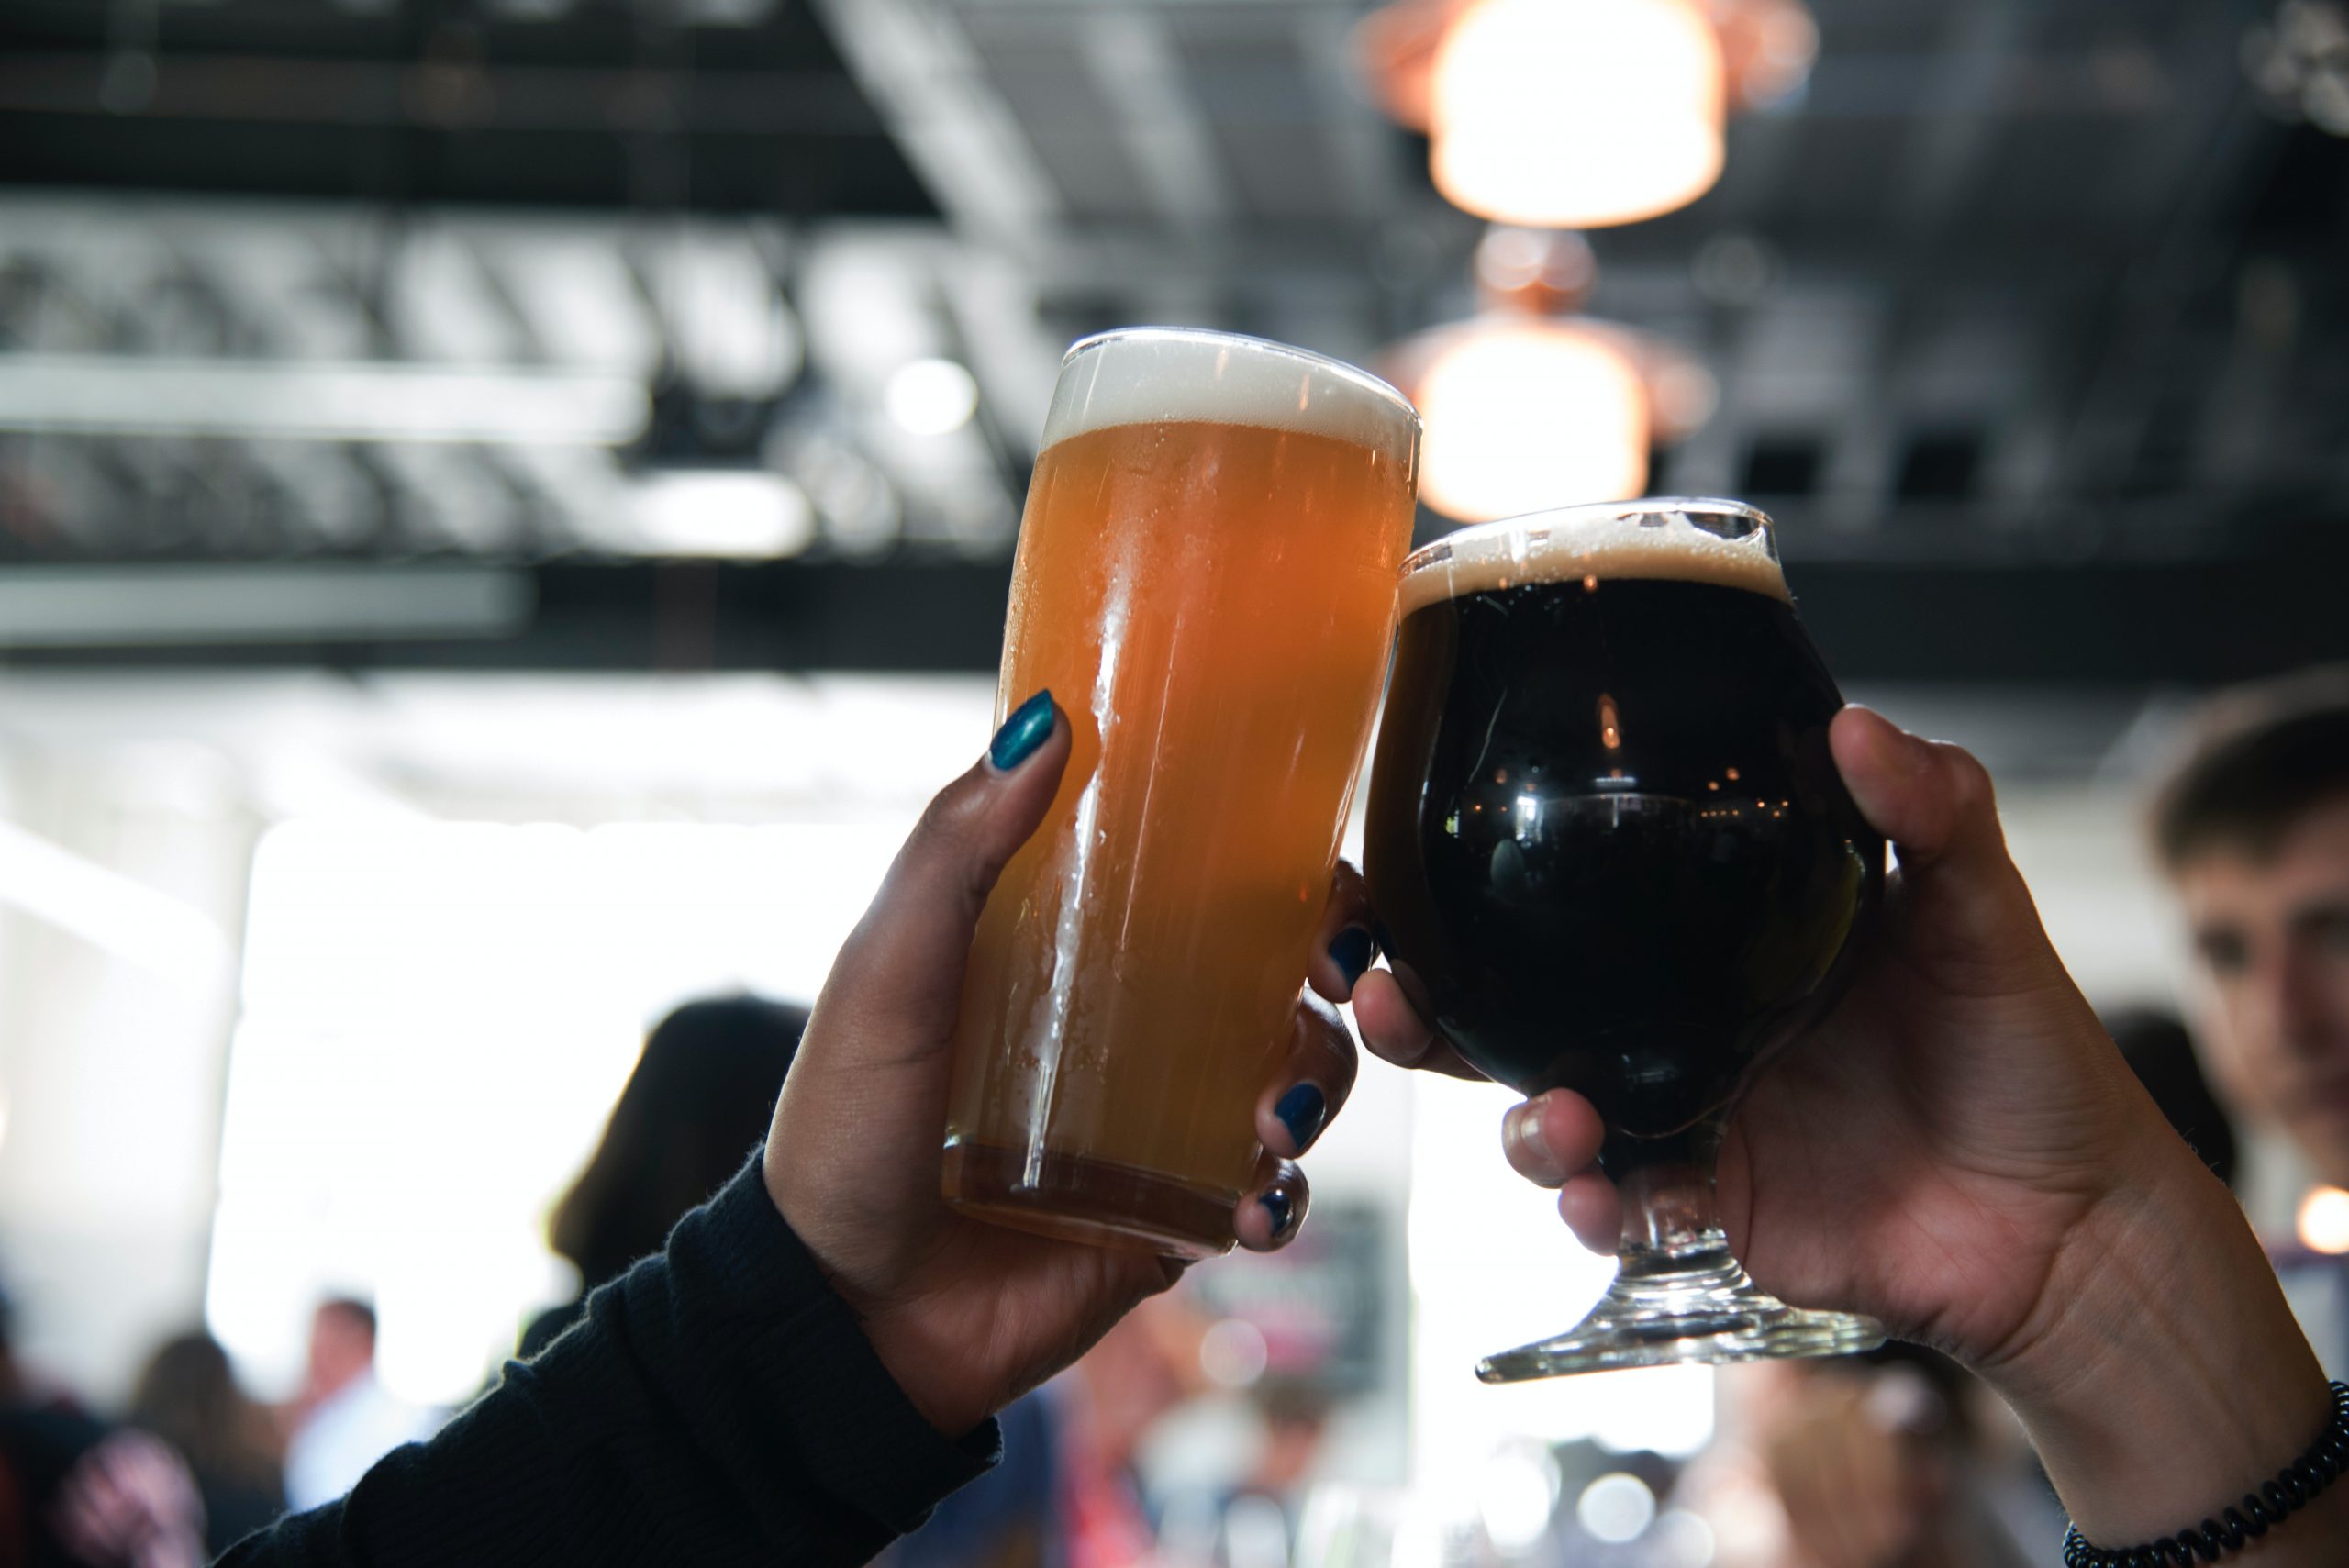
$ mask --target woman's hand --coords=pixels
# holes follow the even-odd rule
[[[1069,723],[1055,706],[1048,737],[1003,768],[985,759],[935,797],[829,975],[775,1113],[763,1169],[770,1196],[859,1316],[885,1365],[939,1431],[956,1436],[1074,1360],[1141,1298],[1165,1289],[1181,1273],[1173,1261],[1026,1235],[959,1217],[940,1197],[941,1148],[963,968],[977,918],[1003,866],[1044,818],[1070,752]],[[1305,1179],[1294,1163],[1345,1099],[1356,1072],[1353,1041],[1331,1004],[1345,999],[1369,950],[1360,878],[1341,865],[1327,903],[1308,978],[1314,993],[1300,999],[1283,1070],[1258,1095],[1254,1128],[1266,1151],[1256,1185],[1239,1201],[1233,1226],[1242,1247],[1270,1251],[1296,1236],[1309,1199]]]
[[[1847,709],[1831,727],[1833,751],[1854,801],[1899,853],[1881,929],[1847,996],[1823,1025],[1764,1073],[1734,1117],[1720,1161],[1720,1209],[1732,1244],[1758,1284],[1791,1304],[1870,1312],[1900,1337],[1941,1348],[1976,1371],[2017,1405],[2083,1529],[2103,1545],[2186,1524],[2185,1512],[2225,1503],[2296,1457],[2325,1421],[2325,1386],[2256,1245],[2225,1192],[2195,1161],[2131,1076],[2052,949],[2004,843],[1987,773],[1964,751],[1915,739],[1865,710]],[[1511,1111],[1503,1129],[1508,1158],[1528,1178],[1560,1187],[1561,1214],[1589,1246],[1614,1249],[1619,1206],[1594,1162],[1603,1129],[1587,1101],[1555,1090]],[[1364,977],[1354,1000],[1365,1043],[1389,1060],[1453,1069],[1459,1065],[1385,973]]]

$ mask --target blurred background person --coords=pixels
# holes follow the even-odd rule
[[[2349,1207],[2337,1194],[2349,1184],[2349,666],[2331,665],[2220,694],[2197,716],[2187,749],[2156,794],[2150,824],[2155,850],[2183,911],[2196,961],[2194,996],[2204,1060],[2222,1096],[2247,1126],[2283,1139],[2321,1186],[2301,1202],[2298,1236],[2276,1235],[2271,1243],[2310,1337],[2333,1376],[2349,1367],[2349,1273],[2341,1262],[2349,1237],[2335,1212]]]
[[[1240,1267],[1215,1261],[1189,1271],[1175,1290],[1149,1301],[1063,1375],[1003,1412],[1004,1458],[997,1469],[941,1502],[929,1526],[890,1548],[893,1568],[969,1568],[1069,1563],[1075,1552],[1109,1564],[1143,1557],[1159,1563],[1252,1568],[1326,1547],[1297,1544],[1303,1513],[1331,1485],[1347,1497],[1366,1480],[1386,1480],[1362,1452],[1381,1453],[1396,1428],[1376,1400],[1392,1383],[1391,1348],[1402,1329],[1387,1283],[1395,1250],[1376,1211],[1341,1201],[1316,1207],[1313,1225],[1291,1248]]]
[[[64,1391],[44,1385],[19,1361],[15,1345],[13,1302],[0,1286],[0,1566],[16,1568],[195,1568],[206,1556],[204,1506],[185,1465],[170,1447],[148,1433],[117,1429],[89,1415]]]
[[[0,1287],[0,1562],[45,1564],[70,1561],[55,1535],[56,1509],[67,1477],[107,1436],[105,1425],[81,1409],[60,1390],[44,1385],[19,1359],[15,1343],[15,1307],[4,1287]]]
[[[377,1323],[373,1307],[354,1297],[335,1297],[320,1303],[313,1314],[305,1385],[284,1413],[288,1432],[284,1467],[285,1502],[297,1512],[343,1496],[379,1458],[403,1444],[428,1437],[439,1425],[438,1415],[404,1401],[384,1387],[376,1373]]]
[[[2197,990],[2203,1049],[2218,1084],[2239,1115],[2288,1137],[2316,1175],[2336,1186],[2349,1185],[2349,666],[2332,666],[2220,695],[2198,718],[2189,751],[2159,789],[2151,821],[2155,848],[2183,908],[2201,972]]]
[[[76,1464],[59,1489],[51,1520],[65,1560],[96,1568],[196,1568],[206,1557],[204,1507],[191,1474],[176,1452],[158,1439],[137,1429],[123,1429],[107,1437]]]
[[[805,1009],[746,995],[691,1001],[671,1012],[650,1032],[594,1154],[556,1209],[551,1224],[551,1245],[579,1272],[579,1292],[570,1300],[538,1316],[523,1331],[518,1353],[532,1356],[577,1318],[586,1294],[622,1274],[633,1262],[659,1251],[679,1218],[706,1200],[737,1173],[762,1139],[808,1018]]]
[[[1023,1396],[997,1415],[1004,1450],[996,1467],[941,1502],[926,1525],[886,1548],[878,1561],[887,1568],[1068,1568],[1070,1516],[1062,1465],[1062,1388],[1073,1373]]]
[[[1268,1379],[1253,1392],[1252,1401],[1261,1416],[1266,1440],[1237,1495],[1265,1496],[1282,1507],[1291,1536],[1295,1530],[1295,1509],[1316,1477],[1336,1402],[1328,1391],[1306,1380]]]
[[[1675,1496],[1718,1524],[1721,1568],[2021,1568],[2041,1560],[2037,1549],[2062,1534],[2061,1516],[2031,1518],[2032,1533],[2020,1540],[2001,1516],[2001,1486],[1992,1473],[2008,1457],[1985,1427],[2012,1422],[1954,1362],[1916,1346],[1894,1345],[1864,1357],[1738,1367],[1723,1383],[1731,1412],[1723,1440],[1685,1476]]]
[[[1319,1480],[1335,1400],[1328,1390],[1309,1380],[1269,1377],[1250,1391],[1248,1404],[1261,1429],[1261,1440],[1247,1471],[1219,1501],[1220,1526],[1216,1561],[1227,1568],[1286,1568],[1297,1551],[1301,1513]]]
[[[1004,1460],[997,1469],[942,1501],[925,1528],[894,1544],[885,1556],[891,1568],[1130,1568],[1161,1557],[1160,1524],[1166,1498],[1151,1495],[1138,1468],[1139,1455],[1163,1422],[1203,1391],[1198,1348],[1204,1326],[1197,1307],[1178,1291],[1144,1300],[1069,1370],[1012,1406],[1002,1415]]]
[[[2143,1007],[2115,1011],[2102,1020],[2127,1064],[2171,1125],[2221,1182],[2232,1189],[2237,1184],[2239,1146],[2232,1118],[2212,1091],[2190,1032],[2176,1017],[2161,1009]]]
[[[188,1464],[203,1501],[209,1551],[217,1553],[247,1533],[267,1525],[285,1510],[283,1440],[269,1408],[246,1395],[223,1348],[208,1334],[199,1330],[174,1337],[159,1347],[139,1377],[126,1418],[133,1425],[168,1443]]]

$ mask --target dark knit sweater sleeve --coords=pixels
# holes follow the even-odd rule
[[[406,1446],[377,1463],[346,1497],[239,1543],[221,1562],[235,1568],[428,1563],[579,1564],[856,1564],[921,1523],[935,1502],[992,1464],[999,1445],[994,1421],[956,1443],[935,1434],[882,1366],[854,1318],[767,1198],[756,1159],[714,1199],[679,1223],[664,1251],[590,1296],[584,1318],[531,1362],[508,1362],[501,1382],[429,1442]]]

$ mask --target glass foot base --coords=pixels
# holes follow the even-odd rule
[[[1682,1266],[1620,1273],[1607,1295],[1578,1326],[1564,1335],[1488,1357],[1478,1364],[1477,1376],[1490,1385],[1594,1372],[1685,1363],[1716,1364],[1842,1354],[1875,1349],[1887,1339],[1883,1325],[1865,1316],[1790,1307],[1757,1287],[1725,1249],[1688,1260]]]

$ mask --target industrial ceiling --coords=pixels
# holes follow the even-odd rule
[[[1474,309],[1465,263],[1480,230],[1428,185],[1423,147],[1368,106],[1348,42],[1366,6],[1319,0],[0,0],[0,660],[121,662],[196,648],[207,659],[456,665],[971,668],[990,664],[1019,497],[1055,359],[1072,337],[1130,320],[1196,321],[1283,338],[1375,365],[1387,344]],[[2349,140],[2306,119],[2268,0],[1814,0],[1821,53],[1801,93],[1731,123],[1725,177],[1709,195],[1664,219],[1592,234],[1602,273],[1589,310],[1689,349],[1719,381],[1714,417],[1653,463],[1653,490],[1745,495],[1780,516],[1799,593],[1838,666],[1898,678],[2209,681],[2349,648],[2332,604],[2349,515]],[[648,498],[677,474],[779,473],[807,513],[783,560],[682,562],[646,522]],[[256,632],[227,609],[162,631],[27,610],[11,638],[9,587],[141,582],[202,596],[201,568],[326,606]],[[896,372],[933,359],[970,367],[976,417],[950,429],[908,428],[891,404]],[[335,609],[421,573],[470,574],[473,620]]]

